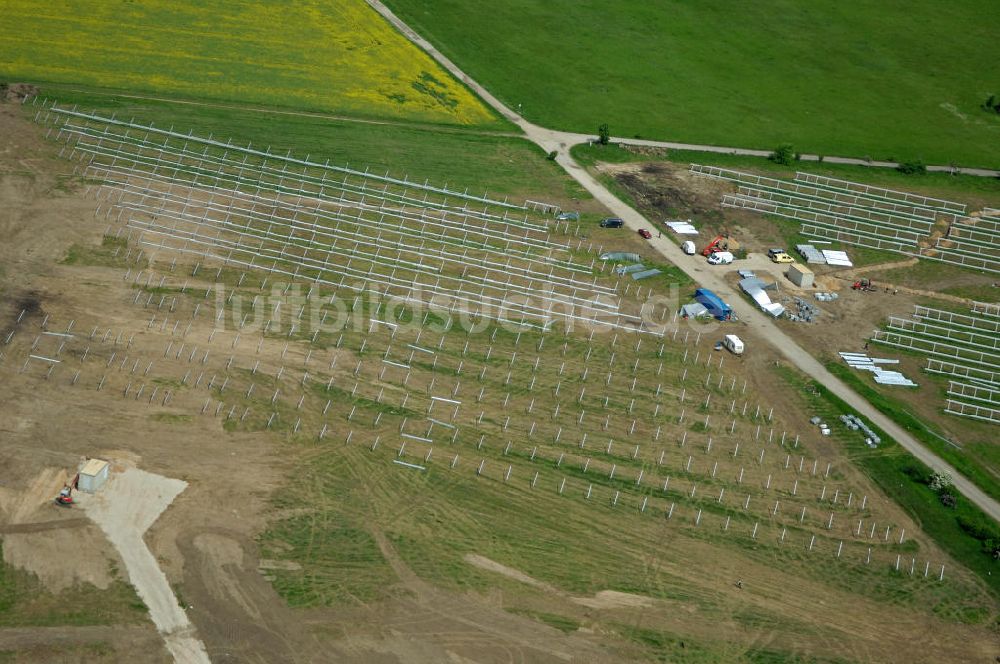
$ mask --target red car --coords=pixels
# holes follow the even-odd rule
[[[645,239],[651,239],[652,235],[650,231],[646,229],[641,229],[638,231],[639,235]]]

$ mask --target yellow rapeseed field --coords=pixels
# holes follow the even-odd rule
[[[253,2],[234,0],[47,0],[0,0],[0,77],[10,81],[53,82],[199,98],[240,101],[330,112],[468,125],[492,123],[496,118],[481,102],[360,0],[269,0]]]

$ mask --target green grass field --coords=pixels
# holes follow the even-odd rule
[[[614,135],[766,149],[787,141],[803,152],[993,167],[1000,165],[1000,116],[979,110],[990,93],[1000,93],[992,45],[1000,28],[1000,15],[990,0],[973,0],[943,8],[931,0],[896,4],[867,0],[849,4],[754,0],[740,3],[627,0],[619,3],[513,0],[483,8],[477,4],[450,0],[389,0],[393,10],[467,72],[530,121],[567,130],[595,132],[599,123],[609,123]]]
[[[526,140],[504,133],[461,130],[426,124],[367,122],[305,114],[301,115],[222,105],[201,105],[125,97],[95,92],[72,91],[64,86],[43,87],[41,94],[57,100],[63,106],[77,105],[82,109],[109,116],[113,114],[162,127],[183,127],[203,136],[212,136],[282,153],[291,150],[294,156],[315,158],[336,165],[345,165],[412,179],[482,193],[501,198],[508,195],[519,203],[529,196],[570,206],[576,201],[587,204],[592,198],[553,162],[546,160],[541,149]],[[602,213],[591,204],[585,208],[595,220]]]

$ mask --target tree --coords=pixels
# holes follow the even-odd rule
[[[796,155],[793,145],[788,143],[778,146],[768,157],[768,159],[776,163],[784,165],[790,165],[794,162]]]
[[[930,477],[928,483],[929,487],[934,491],[941,492],[953,486],[954,482],[950,474],[946,473],[939,473],[935,472]]]
[[[926,165],[920,160],[912,160],[910,161],[902,162],[897,166],[896,170],[903,174],[912,175],[921,175],[926,174],[927,170]]]
[[[603,145],[607,145],[610,140],[610,131],[608,123],[602,123],[598,128],[598,140],[599,144]]]
[[[991,94],[987,100],[980,107],[985,111],[1000,114],[1000,100],[997,99],[997,95]]]

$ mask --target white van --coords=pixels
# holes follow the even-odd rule
[[[730,264],[734,261],[734,256],[731,252],[725,251],[720,252],[715,252],[708,257],[708,263],[714,265],[723,265]]]
[[[688,240],[681,244],[681,248],[684,253],[688,255],[694,255],[696,252],[696,247],[693,241]]]
[[[726,335],[723,343],[726,348],[734,354],[739,355],[743,354],[744,350],[744,345],[741,339],[735,335]]]

